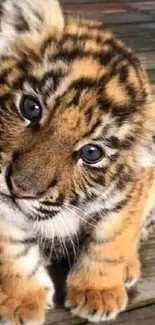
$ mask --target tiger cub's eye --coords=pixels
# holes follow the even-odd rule
[[[94,164],[100,161],[102,158],[104,154],[103,150],[100,146],[92,144],[88,144],[81,148],[80,155],[80,156],[85,163],[90,164]]]
[[[37,122],[41,119],[42,113],[42,108],[39,102],[35,98],[28,96],[23,96],[23,97],[20,104],[20,111],[23,117],[30,121],[31,123],[33,122]]]

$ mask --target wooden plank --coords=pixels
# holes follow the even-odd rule
[[[155,36],[155,22],[151,22],[153,23],[149,23],[143,24],[144,23],[134,24],[129,24],[125,30],[126,31],[122,30],[122,26],[111,26],[111,27],[118,35],[123,36],[127,33],[127,34],[131,34],[136,38],[140,33],[142,37],[145,30],[148,33],[144,35],[146,36],[147,34],[149,38],[150,33],[152,32],[154,33],[153,35]]]
[[[152,93],[154,97],[154,101],[155,99],[155,84],[153,84],[152,87]],[[154,266],[153,265],[153,267],[154,267]],[[155,269],[154,270],[155,272]]]
[[[101,2],[101,1],[95,0],[60,0],[61,3],[68,4],[76,4],[79,3],[77,4],[81,3],[79,4],[88,3],[96,3]],[[102,1],[103,2],[107,2],[107,0],[106,1],[102,0]],[[113,0],[109,0],[111,1]],[[115,3],[115,0],[114,1]]]
[[[135,49],[137,52],[144,51],[150,51],[155,50],[155,23],[148,23],[144,24],[139,24],[115,25],[111,25],[107,24],[108,28],[119,38],[130,47]],[[155,17],[154,20],[155,22]]]
[[[140,23],[154,22],[155,20],[155,19],[154,15],[149,14],[145,13],[129,12],[131,13],[123,13],[107,14],[103,14],[102,17],[104,23],[110,25],[118,24],[120,25],[122,24],[137,23],[135,24]]]
[[[148,70],[147,72],[149,79],[151,83],[155,83],[155,70]]]
[[[148,11],[152,12],[150,11],[155,10],[155,1],[153,0],[154,1],[144,2],[146,1],[140,2],[138,2],[130,3],[130,7],[136,10],[142,11],[145,12],[150,12]],[[128,2],[127,4],[129,4]]]
[[[128,310],[134,309],[138,307],[141,307],[145,305],[149,305],[155,303],[155,253],[154,255],[155,249],[155,236],[152,236],[147,242],[143,244],[141,251],[141,258],[143,266],[142,269],[142,279],[138,283],[136,287],[130,291],[130,299],[128,307]],[[53,324],[62,325],[72,325],[85,324],[84,320],[74,317],[69,313],[64,310],[63,308],[59,308],[49,312],[46,321],[45,325],[55,325]],[[119,322],[127,321],[129,312],[127,312],[119,317],[119,321],[114,325],[119,324]],[[63,277],[64,269],[64,265],[62,265],[61,270]],[[155,318],[155,312],[154,314],[154,320]],[[65,271],[66,273],[66,268]]]
[[[137,55],[142,64],[144,65],[145,69],[151,70],[155,69],[155,51],[151,51],[153,52],[143,52],[137,53]]]
[[[155,18],[155,16],[147,13],[146,14],[134,12],[130,13],[121,12],[123,13],[110,13],[106,14],[102,13],[101,14],[96,12],[91,14],[92,13],[79,13],[72,11],[74,12],[70,13],[72,15],[76,17],[79,16],[83,18],[102,21],[107,25],[117,25],[126,24],[124,25],[131,23],[145,23],[154,22]]]
[[[78,2],[74,4],[64,4],[64,7],[66,11],[77,12],[84,12],[87,14],[88,12],[92,12],[92,13],[96,12],[101,13],[124,12],[128,12],[129,10],[129,5],[123,2],[107,2],[97,1],[99,2],[85,3],[78,3]],[[132,7],[129,11],[133,11]]]
[[[79,13],[83,13],[86,15],[89,13],[108,14],[113,13],[111,14],[120,13],[137,13],[139,12],[143,14],[143,10],[147,16],[147,13],[151,14],[151,12],[155,10],[155,3],[149,3],[149,5],[146,4],[148,3],[133,3],[119,2],[121,1],[115,2],[109,2],[97,1],[99,2],[95,2],[87,3],[89,2],[78,3],[80,2],[72,3],[62,3],[62,5],[65,11]],[[142,6],[142,11],[141,9]]]
[[[72,324],[77,325],[81,325],[85,323],[85,320],[81,319],[77,317],[73,317],[72,315],[68,313],[64,310],[60,308],[58,308],[48,313],[46,319],[45,325],[50,325],[50,324],[54,325],[55,324],[72,325]]]
[[[60,0],[61,3],[69,4],[86,3],[96,3],[101,2],[101,0],[100,1],[98,0]],[[150,2],[150,0],[144,0],[146,1],[142,0],[118,0],[120,1],[116,0],[102,0],[102,2],[106,2],[104,3],[111,2],[130,2],[128,3],[137,2]]]

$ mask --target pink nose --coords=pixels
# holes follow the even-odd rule
[[[16,184],[12,176],[10,176],[11,190],[14,195],[20,198],[35,198],[36,196],[36,195],[32,193],[27,193],[23,188],[19,188],[21,187],[17,185],[19,184]]]

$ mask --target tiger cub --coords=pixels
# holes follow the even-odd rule
[[[154,152],[155,132],[155,109],[147,78],[143,69],[135,55],[98,22],[79,20],[63,16],[61,9],[56,0],[6,0],[2,2],[1,15],[0,48],[0,224],[0,314],[8,324],[40,324],[44,322],[46,308],[53,307],[54,285],[48,274],[44,254],[44,242],[49,241],[53,244],[56,239],[64,243],[82,237],[83,242],[79,255],[70,271],[66,283],[66,298],[65,305],[74,314],[95,322],[113,319],[126,307],[128,300],[127,288],[133,285],[140,276],[140,263],[138,255],[139,241],[153,217],[155,184]]]

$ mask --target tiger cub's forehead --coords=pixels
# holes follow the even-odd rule
[[[22,41],[18,43],[10,57],[5,56],[1,62],[1,75],[0,82],[4,84],[0,91],[10,93],[25,93],[38,97],[41,102],[51,117],[51,121],[55,120],[59,120],[59,127],[67,125],[67,131],[70,127],[71,132],[78,127],[78,131],[88,135],[94,131],[99,125],[105,126],[120,118],[122,120],[132,115],[135,111],[134,106],[141,103],[145,94],[141,80],[144,76],[140,72],[138,61],[131,52],[112,36],[112,34],[105,30],[101,23],[95,23],[87,21],[69,21],[66,24],[63,35],[59,40],[50,34],[31,44],[30,39],[22,38]]]
[[[46,81],[42,87],[42,93],[48,93],[47,105],[51,110],[53,106],[59,108],[58,112],[73,116],[75,120],[84,117],[86,123],[85,128],[93,119],[95,126],[103,116],[102,124],[107,124],[111,118],[111,122],[124,114],[125,118],[135,112],[135,106],[138,107],[145,97],[144,81],[145,77],[138,61],[136,57],[132,54],[131,50],[127,48],[108,31],[104,29],[101,23],[95,23],[87,21],[69,21],[66,25],[62,39],[58,43],[54,51],[52,47],[53,54],[51,56],[51,47],[45,48],[45,56],[44,63],[47,68],[47,73],[44,74],[44,80]]]

